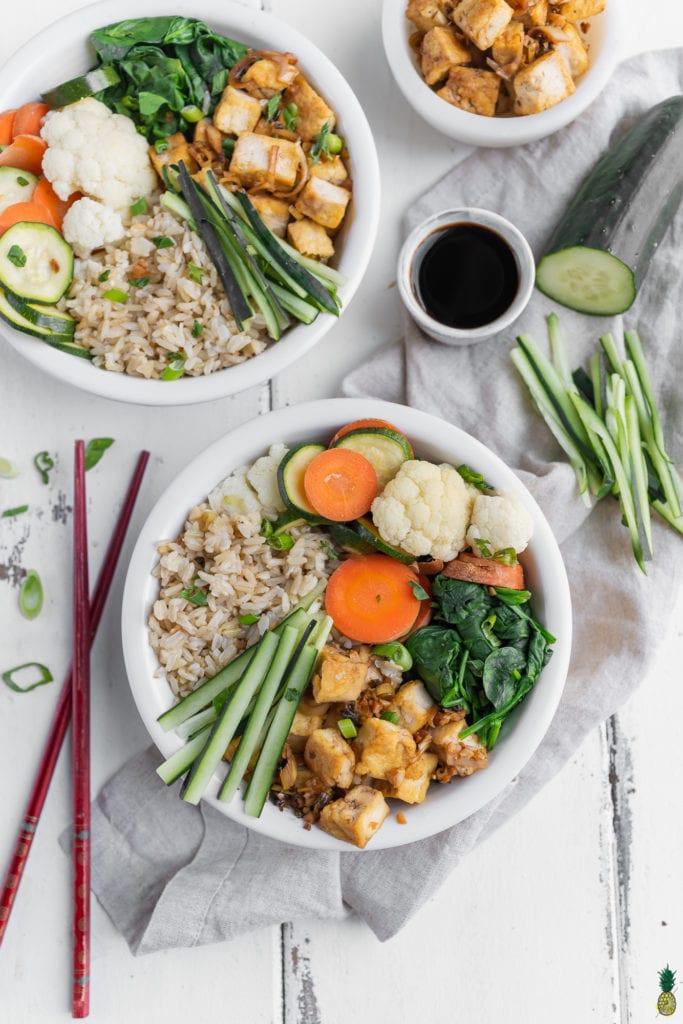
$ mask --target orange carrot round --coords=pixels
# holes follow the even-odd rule
[[[41,178],[37,184],[32,196],[32,202],[37,204],[45,209],[52,217],[58,229],[61,230],[63,220],[67,211],[74,201],[78,198],[79,194],[75,193],[66,201],[59,198],[55,192],[50,182],[45,178]]]
[[[43,139],[35,135],[16,135],[10,144],[0,154],[0,166],[8,166],[29,171],[37,176],[41,174],[42,159],[46,149],[47,145]]]
[[[31,201],[23,203],[16,203],[6,208],[0,215],[0,235],[15,224],[22,222],[39,223],[45,224],[58,229],[58,227],[49,211],[40,205]]]
[[[323,451],[311,461],[304,474],[304,489],[307,499],[317,514],[327,519],[342,522],[353,520],[367,513],[378,492],[378,483],[376,473],[370,462],[357,452],[346,449],[335,448]]]
[[[11,109],[0,113],[0,145],[6,146],[10,144],[13,136],[13,127],[16,110]]]
[[[39,135],[43,119],[50,109],[48,105],[42,102],[34,101],[26,103],[16,110],[13,126],[12,133],[13,138],[19,135]]]
[[[387,429],[398,433],[402,433],[399,428],[388,422],[382,419],[370,418],[359,419],[348,424],[339,429],[330,441],[329,447],[334,446],[337,441],[352,431],[361,429],[374,428]]]
[[[419,614],[421,603],[414,593],[410,583],[417,583],[417,578],[410,567],[386,555],[374,554],[349,558],[339,566],[329,578],[325,598],[326,611],[332,617],[335,627],[349,639],[369,643],[382,643],[395,640],[408,632]]]

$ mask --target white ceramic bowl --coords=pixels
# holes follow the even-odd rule
[[[620,7],[617,0],[608,0],[605,11],[591,20],[591,26],[587,38],[590,48],[590,68],[578,81],[575,93],[554,107],[535,115],[503,117],[488,117],[461,110],[441,98],[424,82],[409,40],[415,29],[405,16],[407,0],[383,0],[382,31],[386,56],[397,84],[408,102],[423,119],[443,134],[468,145],[488,147],[506,147],[525,144],[547,136],[566,126],[587,108],[604,88],[620,57],[619,32]]]
[[[535,283],[535,263],[532,251],[525,237],[510,221],[491,211],[472,207],[462,207],[439,212],[427,218],[414,228],[402,246],[398,260],[397,279],[400,296],[409,313],[423,331],[435,340],[454,346],[470,345],[491,336],[512,324],[522,313],[530,299]],[[415,277],[419,264],[435,235],[452,225],[466,223],[482,226],[498,234],[507,244],[515,259],[518,275],[517,291],[510,306],[493,320],[476,328],[456,328],[445,325],[428,314],[417,297],[415,289]]]
[[[494,486],[514,493],[532,514],[534,529],[532,541],[522,559],[536,615],[557,638],[554,654],[533,691],[509,721],[491,755],[489,768],[469,778],[431,787],[425,803],[414,807],[393,803],[392,812],[366,849],[375,850],[406,844],[436,833],[468,817],[497,795],[526,764],[545,734],[559,702],[566,677],[571,646],[572,615],[568,582],[558,546],[540,509],[513,472],[482,443],[451,424],[420,411],[391,403],[362,399],[338,399],[308,403],[267,414],[236,429],[201,453],[172,483],[150,513],[134,549],[125,584],[122,617],[123,645],[130,686],[141,716],[152,739],[166,758],[182,745],[176,734],[162,731],[156,720],[174,701],[164,677],[155,674],[159,666],[148,641],[146,621],[159,588],[151,572],[157,560],[156,545],[160,540],[177,536],[192,505],[203,500],[211,488],[235,467],[252,461],[277,440],[291,445],[305,441],[326,441],[343,424],[362,417],[381,417],[403,428],[419,455],[440,462],[466,463],[481,471]],[[300,819],[268,802],[259,820],[245,816],[240,795],[227,805],[215,799],[220,779],[215,774],[205,797],[213,807],[240,823],[273,838],[303,847],[350,852],[353,848],[318,829],[304,830]],[[395,820],[398,809],[403,809],[408,823],[402,826]]]
[[[329,59],[301,33],[275,17],[228,0],[203,0],[199,5],[183,0],[104,0],[63,17],[38,34],[14,54],[0,70],[0,110],[16,107],[52,86],[86,71],[95,62],[86,42],[93,29],[127,18],[173,14],[203,19],[216,30],[255,47],[294,52],[313,85],[319,89],[338,115],[338,131],[347,140],[354,190],[349,216],[342,233],[339,257],[336,265],[347,281],[339,292],[344,312],[363,278],[377,234],[380,203],[379,167],[372,133],[361,107],[348,84]],[[235,366],[199,378],[186,377],[174,382],[148,381],[94,367],[88,362],[60,352],[0,322],[0,332],[16,351],[49,375],[102,397],[146,405],[182,405],[218,399],[267,381],[309,351],[337,321],[333,315],[321,313],[312,325],[296,325],[261,354]]]

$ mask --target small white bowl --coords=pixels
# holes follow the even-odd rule
[[[203,19],[218,32],[257,48],[294,52],[311,83],[317,87],[338,115],[339,131],[347,141],[354,189],[350,212],[339,239],[339,260],[334,264],[347,280],[339,290],[343,315],[364,276],[376,238],[380,206],[379,167],[373,135],[358,100],[336,67],[307,37],[278,18],[230,0],[173,0],[103,0],[60,18],[25,44],[0,68],[0,110],[17,107],[47,89],[85,72],[96,62],[87,37],[96,28],[129,18],[174,14]],[[219,399],[242,391],[270,379],[306,354],[338,322],[334,315],[321,313],[312,325],[295,325],[262,353],[239,364],[202,377],[183,377],[176,381],[147,380],[97,368],[88,361],[62,353],[0,321],[0,333],[20,355],[51,376],[96,395],[115,400],[153,406],[177,406]]]
[[[514,494],[532,515],[534,536],[521,557],[536,616],[557,639],[552,657],[534,689],[510,718],[491,756],[487,769],[448,785],[432,786],[424,803],[408,807],[392,801],[392,812],[367,848],[367,852],[407,844],[442,831],[474,813],[501,792],[523,768],[543,738],[556,711],[565,682],[571,649],[572,615],[568,581],[559,548],[548,523],[535,501],[510,468],[481,442],[450,423],[423,412],[397,404],[368,399],[334,399],[296,405],[261,416],[237,428],[202,452],[175,478],[153,508],[139,536],[129,565],[123,598],[122,619],[123,648],[130,686],[143,722],[160,752],[159,761],[175,752],[183,743],[174,732],[163,732],[156,719],[173,704],[172,694],[148,640],[147,618],[158,593],[158,579],[151,575],[158,558],[157,545],[162,539],[178,536],[191,506],[202,501],[217,482],[239,465],[252,462],[278,440],[290,445],[309,441],[327,443],[339,426],[360,418],[380,417],[399,426],[411,440],[418,455],[436,462],[468,463],[498,488]],[[217,800],[220,778],[216,772],[204,798],[213,807],[240,824],[272,838],[311,849],[354,852],[354,848],[315,828],[307,832],[292,812],[281,812],[269,801],[258,819],[245,815],[241,794],[228,804]],[[398,824],[395,813],[403,806],[408,825]]]
[[[535,263],[532,251],[525,237],[512,223],[494,212],[479,208],[465,207],[439,212],[421,222],[410,234],[402,246],[398,259],[397,280],[400,295],[410,315],[424,332],[437,341],[456,346],[469,345],[497,333],[511,324],[520,316],[530,299],[535,283]],[[417,297],[414,283],[419,261],[437,233],[454,224],[469,223],[487,228],[502,237],[515,257],[519,280],[516,294],[511,304],[500,316],[488,323],[475,328],[457,328],[444,325],[427,313]]]
[[[409,40],[415,29],[405,16],[407,0],[383,0],[382,30],[385,53],[397,84],[407,101],[423,119],[440,132],[463,143],[485,147],[505,147],[526,144],[549,135],[566,126],[587,108],[604,88],[620,58],[620,28],[621,6],[617,0],[607,0],[606,10],[591,20],[587,39],[590,49],[590,68],[576,83],[576,92],[552,108],[537,114],[523,116],[489,117],[468,112],[454,106],[441,98],[425,83]]]

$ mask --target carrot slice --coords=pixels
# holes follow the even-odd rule
[[[25,104],[18,108],[15,115],[12,132],[12,138],[21,135],[39,135],[43,119],[50,109],[48,105],[42,102],[34,101]]]
[[[519,564],[508,566],[494,559],[482,558],[468,552],[462,552],[457,558],[446,564],[443,570],[443,575],[450,578],[491,586],[520,590],[525,589],[523,567]]]
[[[41,178],[37,184],[32,196],[32,202],[37,204],[45,209],[52,217],[56,227],[61,230],[63,220],[67,211],[80,195],[79,193],[75,193],[66,201],[61,199],[55,192],[50,182],[45,178]]]
[[[0,215],[0,235],[14,224],[22,222],[41,223],[59,229],[49,211],[42,206],[32,202],[16,203],[6,208]]]
[[[10,109],[0,114],[0,145],[6,146],[10,144],[13,136],[13,127],[16,110]]]
[[[413,635],[418,630],[428,625],[431,620],[433,612],[432,603],[432,595],[431,580],[425,575],[420,574],[418,577],[418,583],[426,591],[429,596],[420,602],[420,609],[413,625],[405,637],[406,638]]]
[[[329,447],[334,446],[337,441],[344,436],[354,430],[372,428],[377,428],[388,429],[400,434],[402,432],[397,427],[385,420],[373,418],[367,418],[354,421],[340,428],[330,441]]]
[[[37,176],[41,173],[42,158],[47,147],[45,141],[38,136],[32,135],[16,135],[10,144],[0,154],[0,166],[8,166],[29,171]]]
[[[381,553],[351,558],[341,564],[329,578],[325,598],[326,609],[338,630],[352,640],[369,643],[382,643],[394,640],[407,633],[415,622],[420,610],[420,603],[410,584],[418,581],[409,566]]]
[[[307,500],[319,515],[333,521],[344,522],[356,519],[368,512],[378,492],[378,480],[372,465],[363,455],[348,449],[333,448],[323,451],[310,462],[304,476],[304,488]]]

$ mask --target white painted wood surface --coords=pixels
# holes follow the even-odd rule
[[[623,712],[592,735],[560,775],[524,810],[468,859],[398,937],[381,946],[360,922],[299,922],[255,933],[235,943],[133,959],[99,906],[94,908],[92,1017],[100,1024],[236,1020],[240,1024],[318,1024],[419,1019],[426,1014],[437,1023],[467,1018],[519,1024],[552,1020],[558,1024],[634,1024],[655,1019],[658,969],[668,963],[683,970],[683,903],[679,876],[683,850],[678,783],[683,765],[683,719],[681,603],[673,627],[662,639],[658,666]],[[20,480],[0,483],[1,507],[28,502],[33,510],[30,534],[23,519],[3,521],[0,545],[3,564],[40,567],[48,597],[39,628],[18,616],[12,578],[0,581],[1,666],[36,657],[62,673],[68,661],[70,621],[70,525],[68,510],[72,438],[113,435],[117,443],[106,456],[106,470],[88,477],[93,576],[117,512],[117,502],[142,440],[154,453],[130,535],[169,480],[205,443],[272,406],[335,394],[345,372],[400,332],[399,301],[392,284],[404,208],[449,168],[459,147],[419,122],[396,94],[383,57],[379,32],[380,0],[348,0],[341,6],[314,0],[248,0],[296,24],[327,52],[345,74],[368,113],[379,147],[384,189],[380,237],[363,287],[343,319],[313,353],[267,387],[190,411],[146,410],[89,398],[36,374],[2,342],[0,453],[22,464]],[[61,758],[0,958],[0,1020],[9,1024],[49,1024],[68,1019],[70,959],[70,864],[57,847],[57,837],[69,820],[69,764]],[[122,579],[118,576],[93,657],[93,789],[147,741],[125,682],[118,627]],[[56,686],[26,696],[0,692],[0,869],[6,863],[56,698]],[[644,25],[637,0],[613,0],[623,6],[629,53],[661,44],[663,23],[668,44],[683,43],[683,10],[671,0],[651,0]],[[29,5],[4,4],[0,60],[56,16],[84,5],[74,0],[33,0]],[[44,447],[63,454],[49,487],[43,487],[30,465],[30,456]]]

